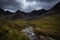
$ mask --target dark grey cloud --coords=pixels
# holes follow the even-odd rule
[[[37,0],[40,1],[45,2],[49,2],[58,1],[56,0]]]
[[[55,5],[56,3],[60,1],[60,0],[0,0],[0,8],[2,8],[6,10],[13,11],[13,12],[17,10],[21,10],[27,12],[29,12],[33,10],[45,9],[49,9]]]
[[[21,5],[17,2],[15,1],[17,0],[0,0],[0,8],[2,8],[6,10],[15,10],[20,8],[19,5]]]
[[[58,0],[26,0],[31,2],[34,1],[45,2],[49,3],[55,1],[60,1]]]

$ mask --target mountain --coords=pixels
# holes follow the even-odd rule
[[[60,2],[58,3],[48,11],[48,10],[43,9],[39,10],[33,10],[32,12],[28,13],[26,13],[22,11],[18,10],[14,13],[8,12],[10,11],[5,11],[2,9],[0,9],[0,17],[7,16],[8,18],[8,14],[10,16],[11,14],[13,20],[14,19],[35,19],[36,17],[40,17],[42,15],[49,15],[47,14],[51,15],[53,14],[49,12],[54,12],[58,10],[60,11]],[[12,14],[13,14],[13,15],[12,16]]]
[[[26,13],[22,11],[18,10],[14,13],[8,12],[10,11],[5,11],[2,13],[0,13],[5,15],[3,16],[1,16],[0,20],[1,18],[4,19],[8,20],[6,19],[15,20],[19,19],[28,20],[37,19],[37,17],[38,17],[44,13],[48,11],[44,9],[40,9],[42,10],[33,10],[32,12],[28,13]]]
[[[60,14],[60,2],[59,2],[55,5],[48,11],[42,15],[40,16],[49,16],[57,14]]]
[[[7,16],[12,14],[14,13],[7,11],[2,10],[4,9],[0,9],[0,17]]]
[[[44,16],[46,16],[55,15],[57,12],[58,15],[57,11],[60,11],[60,2],[58,3],[53,7],[49,10],[42,9],[40,10],[33,10],[32,12],[28,13],[26,13],[22,11],[18,10],[14,13],[7,11],[2,10],[4,9],[0,9],[0,18],[1,16],[0,20],[1,19],[5,20],[3,19],[8,20],[6,19],[13,20],[21,19],[26,20],[33,20],[40,19]],[[56,13],[55,13],[55,12],[56,12]]]
[[[35,15],[36,16],[37,15],[41,15],[46,12],[48,11],[44,9],[40,9],[42,10],[33,10],[30,14],[34,16]]]
[[[59,2],[50,10],[59,10],[60,12],[60,2]]]
[[[15,14],[9,11],[5,11],[5,15],[10,15]]]
[[[41,18],[37,20],[33,20],[31,23],[36,25],[35,32],[37,35],[42,35],[40,34],[41,32],[44,33],[45,36],[49,36],[52,37],[57,40],[60,40],[60,2],[58,3],[51,9],[47,12],[41,15],[40,17]]]
[[[0,9],[0,17],[5,15],[4,10],[2,9]]]

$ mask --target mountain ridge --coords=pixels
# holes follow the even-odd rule
[[[3,18],[4,20],[6,15],[6,19],[10,19],[9,18],[14,20],[18,19],[22,19],[31,20],[36,18],[36,19],[41,17],[41,15],[52,15],[54,11],[55,12],[58,11],[59,13],[60,9],[60,2],[58,3],[53,7],[49,10],[42,9],[40,10],[33,10],[32,12],[28,13],[26,13],[22,11],[18,10],[14,13],[8,12],[10,11],[5,11],[2,9],[0,9],[0,18],[1,16],[0,20],[2,17],[2,20]]]

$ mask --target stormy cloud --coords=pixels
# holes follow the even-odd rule
[[[0,0],[0,8],[4,9],[5,10],[10,10],[8,11],[15,12],[17,10],[26,11],[24,12],[29,12],[33,10],[46,9],[48,10],[49,9],[55,5],[56,3],[60,1],[60,0]]]

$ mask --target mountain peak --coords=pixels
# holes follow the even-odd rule
[[[19,14],[24,13],[25,13],[25,12],[18,10],[14,13],[21,13]]]
[[[54,10],[60,10],[60,2],[59,2],[51,9]]]

